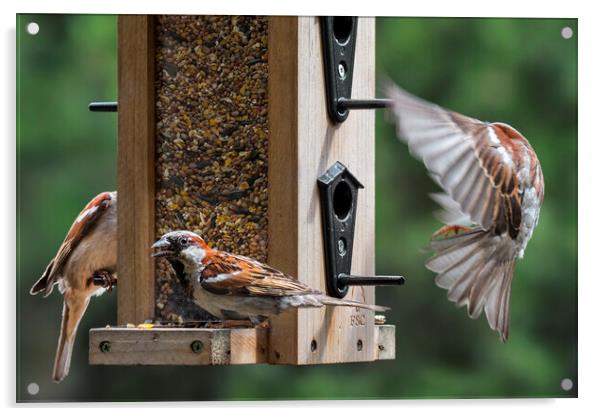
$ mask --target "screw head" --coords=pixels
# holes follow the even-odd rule
[[[27,385],[27,391],[30,395],[34,396],[38,394],[40,390],[40,388],[38,384],[34,382],[31,383]]]
[[[201,352],[203,348],[203,344],[202,341],[198,340],[194,340],[190,345],[190,347],[193,353],[197,354]]]
[[[99,344],[99,348],[102,353],[109,353],[111,350],[111,343],[108,341],[103,341]]]
[[[338,72],[340,77],[343,78],[344,78],[346,74],[346,70],[345,66],[341,63],[339,63],[338,66]]]
[[[570,378],[566,378],[561,381],[561,387],[564,391],[568,391],[572,390],[573,386],[573,382]]]
[[[346,243],[344,239],[342,238],[340,238],[337,243],[337,245],[338,253],[342,256],[344,256],[346,253]]]

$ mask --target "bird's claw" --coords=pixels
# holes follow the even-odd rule
[[[97,286],[100,286],[104,288],[109,292],[111,292],[113,287],[117,285],[117,279],[114,274],[106,270],[99,270],[94,273],[91,279],[93,284]]]
[[[269,319],[264,319],[263,321],[256,325],[254,326],[257,328],[268,329],[272,328],[271,327]]]
[[[445,225],[438,230],[431,236],[431,240],[434,240],[440,236],[447,237],[452,233],[456,235],[462,233],[466,232],[471,231],[471,228],[469,227],[458,225]]]

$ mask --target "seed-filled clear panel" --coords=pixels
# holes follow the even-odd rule
[[[211,245],[220,249],[252,257],[262,261],[267,261],[267,172],[268,122],[267,89],[268,75],[267,52],[267,18],[247,16],[157,16],[155,23],[155,45],[156,193],[155,197],[156,237],[173,230],[186,229],[198,233]],[[208,315],[194,304],[186,293],[187,288],[178,281],[168,263],[161,258],[157,263],[155,293],[157,319],[173,321],[208,319]]]

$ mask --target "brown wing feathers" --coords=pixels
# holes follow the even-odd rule
[[[489,221],[492,220],[495,225],[495,233],[500,235],[507,231],[512,239],[517,237],[521,221],[521,202],[522,197],[519,188],[514,163],[510,164],[501,160],[503,157],[496,147],[487,144],[486,140],[482,139],[476,142],[475,151],[484,174],[483,178],[487,178],[488,185],[485,189],[481,188],[486,195],[482,209],[479,211],[472,207],[471,214],[483,218],[483,226],[490,226]],[[498,135],[500,141],[507,140],[507,136]],[[511,154],[506,156],[510,158]]]
[[[60,273],[71,252],[96,223],[97,220],[107,208],[111,199],[111,193],[105,192],[98,195],[89,202],[82,210],[71,226],[66,236],[55,257],[49,264],[42,276],[33,286],[29,293],[34,294],[44,291],[44,296],[48,296],[52,291],[58,273]]]
[[[45,291],[44,297],[49,295],[51,291],[52,285],[48,286],[48,279],[50,275],[50,271],[53,269],[54,263],[54,259],[50,261],[50,262],[42,275],[36,282],[32,287],[30,291],[30,294],[34,295],[43,291]]]
[[[394,100],[393,111],[396,116],[399,136],[408,142],[411,152],[423,161],[429,170],[449,195],[460,204],[463,212],[467,213],[474,222],[486,229],[493,228],[498,235],[507,231],[512,239],[517,237],[521,221],[521,198],[513,155],[499,146],[519,134],[512,129],[499,123],[484,123],[429,103],[394,86],[389,86],[388,93]]]
[[[251,259],[222,252],[215,252],[214,257],[207,265],[201,274],[201,285],[205,290],[217,294],[242,294],[254,296],[279,296],[318,293],[300,282],[269,266],[261,264]]]

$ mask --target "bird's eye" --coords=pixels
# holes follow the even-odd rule
[[[179,237],[178,241],[179,245],[184,246],[188,244],[189,240],[188,238],[183,236],[184,237]]]

